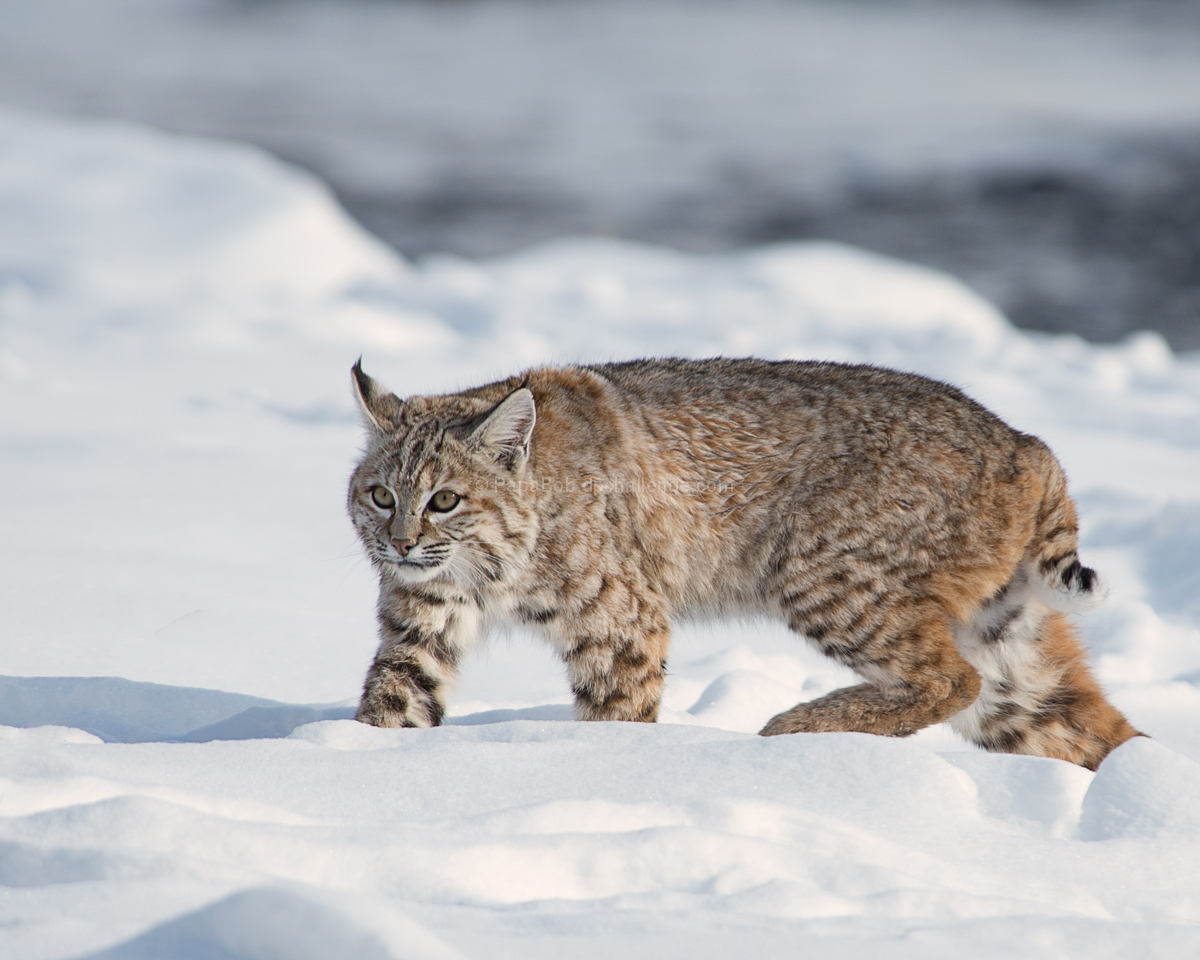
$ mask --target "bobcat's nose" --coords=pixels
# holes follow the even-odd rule
[[[411,548],[416,545],[415,541],[410,539],[392,539],[391,542],[399,553],[401,557],[406,557]]]

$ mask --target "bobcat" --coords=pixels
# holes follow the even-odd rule
[[[952,386],[918,376],[872,367],[820,362],[661,359],[583,366],[546,367],[461,393],[398,399],[354,365],[353,382],[368,433],[367,449],[349,484],[349,513],[379,577],[380,647],[366,679],[357,719],[380,726],[437,726],[461,655],[490,624],[519,623],[537,628],[564,658],[580,720],[655,721],[666,675],[670,622],[675,616],[769,615],[780,619],[830,657],[856,671],[865,682],[795,706],[769,721],[762,735],[848,730],[903,737],[941,720],[986,749],[1061,758],[1094,769],[1112,748],[1139,733],[1104,699],[1064,613],[1090,609],[1104,598],[1100,579],[1077,558],[1077,520],[1061,468],[1045,444],[1014,430]]]

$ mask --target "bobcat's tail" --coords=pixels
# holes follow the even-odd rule
[[[1034,437],[1024,437],[1023,448],[1035,473],[1042,480],[1042,496],[1035,532],[1026,555],[1030,582],[1038,599],[1054,610],[1065,613],[1084,612],[1098,607],[1107,596],[1107,585],[1095,570],[1081,564],[1077,551],[1078,522],[1075,507],[1067,491],[1065,476],[1060,465],[1047,447]]]

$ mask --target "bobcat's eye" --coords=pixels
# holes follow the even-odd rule
[[[456,493],[446,488],[435,493],[428,503],[429,508],[437,512],[448,512],[456,507],[462,498]]]
[[[370,491],[372,500],[379,508],[390,509],[395,505],[395,499],[392,493],[386,488],[382,486],[373,486]]]

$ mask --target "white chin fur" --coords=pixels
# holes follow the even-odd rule
[[[390,569],[395,577],[399,580],[406,583],[418,583],[425,582],[433,578],[441,570],[441,566],[431,567],[419,567],[414,565],[391,563]]]

